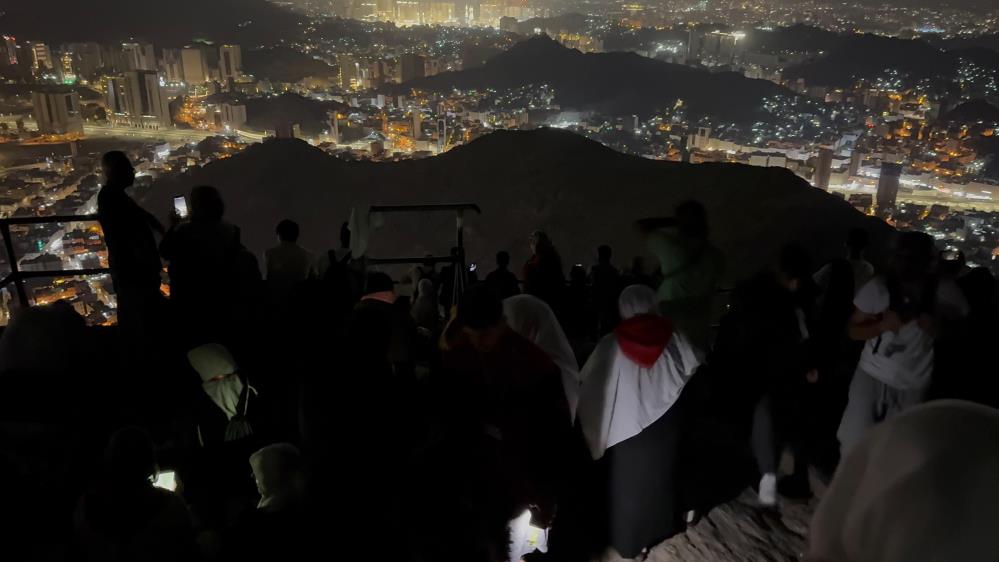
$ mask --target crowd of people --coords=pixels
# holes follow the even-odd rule
[[[351,229],[343,225],[340,247],[315,255],[298,245],[299,225],[288,219],[276,225],[277,244],[258,259],[243,246],[218,191],[205,185],[191,190],[189,217],[172,216],[166,228],[125,194],[135,175],[125,155],[113,151],[103,158],[106,180],[98,201],[118,303],[121,367],[165,401],[111,432],[97,475],[81,489],[66,545],[73,556],[92,560],[299,559],[360,556],[377,559],[479,561],[636,559],[751,485],[762,509],[779,509],[780,501],[809,499],[816,480],[831,484],[818,509],[808,553],[814,561],[988,559],[999,551],[989,528],[999,505],[995,474],[999,397],[985,343],[994,332],[994,278],[940,258],[930,236],[899,233],[892,259],[879,269],[865,259],[866,231],[849,232],[843,257],[816,267],[806,249],[790,244],[756,275],[735,285],[722,315],[715,314],[725,273],[725,256],[711,241],[707,212],[697,201],[682,202],[670,217],[638,220],[634,225],[660,263],[653,274],[637,258],[628,272],[616,269],[611,247],[598,246],[593,267],[565,269],[554,241],[540,229],[530,236],[531,257],[517,276],[505,250],[482,281],[463,267],[460,248],[440,271],[432,260],[416,265],[398,282],[350,252]],[[30,372],[39,348],[23,344],[62,320],[43,308],[18,315],[0,340],[0,371]],[[783,459],[794,467],[780,478]],[[894,506],[909,505],[901,519]]]

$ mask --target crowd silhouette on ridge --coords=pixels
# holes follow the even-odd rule
[[[707,212],[697,201],[682,202],[669,217],[637,220],[634,226],[660,264],[651,274],[640,257],[621,272],[608,245],[597,246],[593,266],[565,268],[552,237],[539,229],[530,235],[531,259],[515,274],[507,251],[497,252],[495,269],[479,280],[456,259],[438,270],[433,259],[414,266],[399,283],[351,252],[351,229],[343,224],[340,247],[316,255],[298,245],[299,225],[287,218],[276,225],[277,244],[258,259],[241,244],[239,227],[226,221],[223,197],[210,185],[190,191],[190,217],[171,216],[166,227],[126,195],[135,173],[123,152],[103,156],[105,183],[97,199],[120,316],[113,343],[94,340],[72,309],[62,303],[20,311],[0,338],[0,379],[10,391],[39,394],[42,376],[66,382],[49,398],[81,441],[69,446],[73,477],[55,486],[18,489],[11,505],[53,504],[52,509],[28,508],[22,522],[25,540],[50,543],[50,558],[113,560],[349,559],[462,561],[644,559],[649,549],[700,521],[713,508],[752,486],[762,510],[813,497],[814,482],[827,486],[813,521],[806,561],[992,560],[999,548],[992,526],[999,516],[999,391],[989,347],[996,334],[995,281],[986,269],[943,258],[925,233],[899,232],[890,261],[878,269],[865,259],[868,233],[856,229],[846,236],[843,257],[820,265],[800,246],[788,244],[771,264],[721,297],[726,258],[711,241]],[[53,357],[78,345],[73,365]],[[4,456],[4,466],[20,462],[13,450]],[[720,297],[729,301],[720,319],[715,312]],[[164,263],[170,284],[161,288]]]

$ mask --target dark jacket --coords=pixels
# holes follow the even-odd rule
[[[98,214],[108,251],[109,266],[116,291],[141,288],[158,291],[160,283],[160,273],[162,266],[153,233],[161,228],[158,221],[153,216],[138,205],[122,188],[106,186],[98,193]]]

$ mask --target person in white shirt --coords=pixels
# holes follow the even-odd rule
[[[846,454],[874,425],[922,402],[930,383],[934,365],[934,341],[937,323],[941,316],[966,313],[967,305],[959,291],[953,291],[931,273],[934,251],[933,239],[924,233],[908,232],[901,234],[890,271],[886,275],[876,277],[861,287],[854,300],[855,309],[848,328],[850,338],[866,342],[849,389],[849,399],[837,433],[842,452]]]

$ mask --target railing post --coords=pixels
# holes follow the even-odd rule
[[[455,266],[456,275],[454,293],[452,297],[452,304],[457,305],[459,302],[468,284],[468,277],[466,268],[463,236],[464,218],[464,213],[463,209],[458,209],[456,213],[456,247],[458,248]]]
[[[28,307],[29,303],[25,289],[23,280],[20,274],[16,256],[14,252],[14,247],[11,235],[9,222],[4,221],[0,221],[0,234],[3,238],[8,260],[11,270],[11,275],[19,301],[22,307]]]

